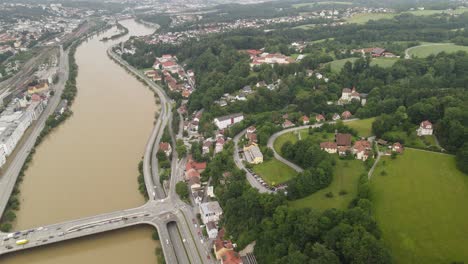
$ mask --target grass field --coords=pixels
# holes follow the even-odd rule
[[[274,148],[277,153],[281,155],[281,148],[285,143],[289,141],[292,143],[298,142],[299,136],[298,134],[299,132],[302,140],[306,139],[311,140],[316,143],[319,144],[320,142],[329,141],[333,141],[334,139],[334,133],[317,133],[309,134],[307,129],[287,133],[280,136],[276,139],[273,145]]]
[[[348,21],[346,22],[360,24],[364,24],[371,20],[388,19],[392,18],[397,14],[391,13],[362,13],[354,15],[346,20]]]
[[[394,258],[394,263],[452,263],[453,261],[468,262],[468,203],[468,177],[456,169],[454,156],[442,154],[406,149],[404,154],[395,160],[385,157],[379,163],[371,180],[371,186],[375,216],[383,234],[383,240],[390,249]],[[386,172],[385,176],[380,175],[382,171]]]
[[[371,62],[371,66],[376,65],[377,65],[383,68],[388,68],[392,66],[394,66],[392,65],[400,59],[398,58],[373,58]]]
[[[385,68],[393,66],[394,63],[400,59],[398,58],[373,58],[371,61],[371,66],[377,65],[381,67]],[[347,58],[345,59],[337,60],[330,62],[330,66],[332,71],[335,72],[340,72],[343,67],[347,61],[353,62],[357,60],[359,58]]]
[[[356,160],[338,160],[334,170],[333,180],[330,186],[304,198],[293,201],[289,204],[293,207],[298,208],[312,208],[321,210],[325,210],[330,208],[345,209],[357,194],[357,188],[360,175],[366,171],[362,161]],[[330,192],[333,193],[333,197],[328,199],[325,195]],[[339,194],[343,190],[347,192],[344,196]]]
[[[400,138],[403,140],[402,142],[405,146],[417,148],[426,149],[432,147],[437,147],[436,141],[434,137],[435,136],[426,136],[418,137],[416,131],[416,127],[415,127],[410,135],[403,131],[394,131],[386,133],[391,138]]]
[[[388,19],[390,19],[400,14],[396,13],[360,13],[362,14],[357,14],[347,19],[348,22],[351,23],[364,24],[371,20]],[[449,13],[445,10],[417,10],[415,11],[402,12],[405,13],[409,13],[418,16],[427,16],[442,13]],[[461,14],[468,11],[468,9],[466,8],[458,8],[460,9],[456,9],[451,13],[456,14]]]
[[[254,166],[253,169],[255,173],[262,177],[262,179],[270,185],[274,185],[285,182],[296,176],[297,173],[291,168],[283,163],[279,161],[274,158],[270,160]]]
[[[441,52],[453,53],[454,52],[460,51],[464,51],[468,52],[468,47],[464,46],[456,45],[448,43],[444,44],[440,44],[434,43],[434,45],[431,45],[417,46],[408,50],[408,55],[423,58],[427,57],[430,55],[437,54]]]
[[[297,8],[308,7],[312,7],[318,5],[333,5],[331,4],[340,5],[352,5],[352,2],[336,1],[323,1],[319,2],[307,3],[293,4],[292,7]]]
[[[273,144],[273,147],[276,152],[281,155],[281,148],[286,142],[290,141],[293,143],[297,142],[298,140],[298,136],[292,132],[288,133],[286,133],[278,137]]]
[[[302,29],[306,30],[311,29],[317,26],[315,25],[317,24],[304,24],[306,25],[302,25],[298,26],[292,28],[295,29]]]
[[[374,122],[375,118],[369,118],[367,119],[357,120],[344,123],[345,125],[357,130],[359,136],[364,137],[368,137],[372,135],[372,123]]]

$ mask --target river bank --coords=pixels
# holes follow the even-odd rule
[[[115,45],[116,41],[101,42],[99,38],[115,35],[118,29],[114,28],[101,35],[96,35],[78,47],[76,57],[79,70],[77,81],[78,94],[72,107],[73,115],[53,132],[53,137],[46,137],[36,152],[36,156],[27,170],[21,193],[22,206],[15,224],[15,229],[23,229],[110,211],[139,206],[145,201],[136,190],[135,169],[141,157],[148,135],[151,130],[156,110],[153,97],[141,84],[107,57],[106,51],[111,45]],[[151,229],[142,227],[117,231],[119,238],[108,241],[107,236],[114,236],[114,232],[107,234],[71,241],[60,245],[36,249],[4,257],[7,263],[45,263],[49,264],[62,263],[127,263],[131,261],[139,263],[153,263],[157,261],[154,249],[157,244],[151,237]],[[132,35],[145,35],[151,33],[155,30],[136,23],[132,20],[122,21]],[[86,254],[91,243],[94,255]],[[76,253],[71,251],[76,250],[75,244],[81,244]],[[121,248],[125,241],[129,241],[125,249]],[[60,256],[55,259],[49,256]]]

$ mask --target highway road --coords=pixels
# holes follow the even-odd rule
[[[157,168],[157,160],[152,158],[158,150],[159,142],[165,127],[170,124],[172,119],[171,102],[162,88],[147,78],[140,72],[124,62],[110,50],[108,51],[109,56],[147,83],[159,96],[161,103],[161,113],[154,127],[145,149],[144,160],[144,174],[146,186],[150,199],[146,204],[140,207],[98,215],[16,232],[10,234],[0,233],[0,255],[26,249],[117,229],[139,224],[148,224],[157,228],[160,238],[166,263],[215,263],[210,255],[210,246],[201,239],[201,231],[195,222],[195,213],[193,208],[181,201],[175,191],[175,184],[183,179],[183,174],[186,158],[179,160],[174,147],[172,163],[171,187],[168,197],[160,187],[157,171],[151,168]],[[68,78],[68,54],[61,51],[60,67],[61,71],[59,83],[55,86],[56,94],[50,100],[46,109],[37,122],[32,133],[20,150],[14,161],[0,181],[0,201],[3,211],[8,200],[19,172],[38,135],[42,129],[47,118],[57,108],[65,82]],[[16,243],[23,239],[29,241],[21,246]],[[175,135],[170,128],[172,141],[175,146]]]
[[[29,153],[34,146],[35,142],[45,125],[47,119],[56,109],[61,99],[60,97],[62,93],[69,74],[68,67],[69,69],[68,60],[68,51],[63,51],[62,47],[60,47],[59,76],[59,82],[52,86],[56,93],[50,98],[47,106],[41,115],[29,129],[32,129],[32,133],[20,147],[20,148],[16,155],[0,179],[0,212],[2,215],[4,211],[21,169]]]
[[[176,138],[172,130],[172,102],[163,89],[163,88],[148,78],[140,71],[136,69],[123,60],[109,48],[108,55],[122,66],[145,82],[159,97],[161,106],[161,112],[146,146],[143,164],[143,171],[146,185],[150,199],[151,200],[163,199],[166,195],[159,181],[158,166],[156,156],[161,138],[164,132],[165,127],[168,126],[171,138],[173,148],[171,166],[171,176],[169,193],[166,200],[175,207],[177,206],[184,209],[180,211],[181,215],[177,221],[177,225],[167,225],[168,231],[170,236],[177,259],[179,263],[183,263],[186,259],[183,254],[190,259],[190,263],[213,263],[208,258],[201,257],[209,254],[205,244],[197,238],[201,230],[197,230],[194,224],[190,224],[187,219],[196,219],[192,209],[191,211],[188,205],[181,201],[175,191],[175,186],[177,182],[183,180],[183,172],[185,165],[185,158],[179,161],[175,146],[176,144]],[[166,263],[177,263],[171,262],[166,258]],[[165,238],[160,237],[163,243]],[[182,244],[179,243],[182,239]],[[176,238],[178,234],[179,239]]]

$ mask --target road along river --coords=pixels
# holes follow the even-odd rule
[[[14,229],[19,230],[102,213],[139,206],[145,202],[137,188],[137,165],[141,158],[148,138],[152,129],[156,108],[154,96],[148,89],[123,69],[107,57],[106,51],[111,46],[133,35],[149,35],[156,29],[137,23],[133,20],[120,21],[129,31],[129,35],[115,41],[101,42],[101,38],[116,34],[117,30],[113,28],[98,36],[93,37],[79,46],[76,53],[76,59],[79,69],[77,80],[78,94],[72,107],[73,116],[60,126],[45,139],[38,148],[21,184],[21,206]],[[156,244],[151,238],[151,227],[137,227],[128,229],[13,254],[0,258],[1,263],[15,264],[26,263],[44,264],[121,263],[157,263],[154,251]]]

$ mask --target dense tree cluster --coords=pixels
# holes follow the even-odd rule
[[[290,181],[288,185],[288,198],[293,199],[301,198],[311,194],[329,185],[332,180],[333,167],[335,163],[334,157],[323,151],[319,147],[316,143],[310,140],[300,140],[295,143],[287,142],[282,146],[281,150],[283,157],[284,157],[305,169],[304,171]]]
[[[366,174],[361,177],[358,195],[347,210],[342,211],[334,209],[320,212],[303,209],[298,210],[289,208],[284,195],[280,194],[262,194],[248,185],[243,171],[238,170],[232,158],[233,147],[230,142],[223,151],[215,156],[208,164],[207,169],[201,174],[205,181],[210,178],[223,209],[222,225],[240,249],[244,247],[252,241],[256,241],[255,254],[259,263],[391,263],[390,254],[380,240],[380,232],[372,216],[369,198],[369,189]]]

